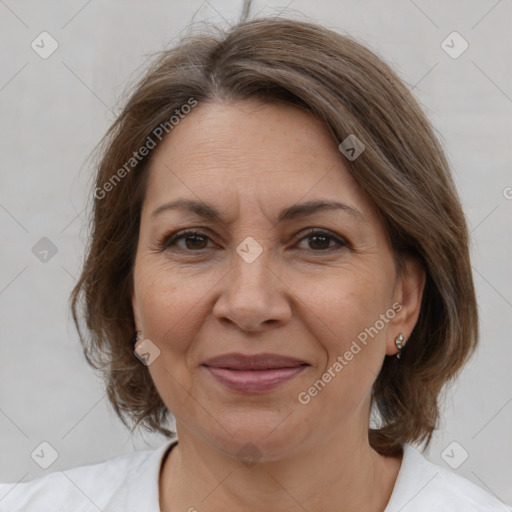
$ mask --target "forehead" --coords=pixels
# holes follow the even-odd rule
[[[344,158],[338,150],[336,142],[324,124],[310,114],[294,106],[277,103],[262,103],[253,100],[240,102],[201,103],[177,124],[155,151],[151,163],[144,208],[155,208],[178,197],[199,200],[215,205],[229,215],[230,207],[239,212],[241,207],[255,203],[271,208],[275,206],[283,207],[301,201],[323,199],[342,201],[353,205],[365,215],[371,215],[372,206],[346,168]]]

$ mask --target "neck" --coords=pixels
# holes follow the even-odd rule
[[[160,499],[162,511],[186,510],[206,512],[218,512],[238,508],[242,510],[286,512],[301,510],[332,512],[346,512],[356,510],[363,512],[381,512],[389,501],[402,459],[382,457],[370,447],[367,436],[351,436],[345,431],[336,433],[330,437],[323,436],[322,440],[278,460],[262,460],[252,465],[245,465],[238,459],[214,447],[182,426],[177,425],[179,443],[172,450],[163,467],[160,477]]]

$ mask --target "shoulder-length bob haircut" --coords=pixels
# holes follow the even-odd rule
[[[151,152],[138,151],[159,126],[169,126],[169,119],[186,104],[214,101],[235,101],[251,99],[292,104],[323,121],[338,145],[353,133],[366,147],[355,161],[340,155],[352,176],[371,199],[384,220],[399,272],[405,255],[413,255],[425,270],[426,280],[419,318],[400,359],[387,356],[372,389],[372,415],[379,420],[368,431],[370,445],[383,455],[397,454],[405,441],[428,446],[439,419],[439,400],[445,384],[453,380],[475,349],[478,338],[477,308],[469,254],[469,236],[466,221],[445,155],[431,125],[415,99],[394,71],[370,50],[349,37],[313,23],[276,17],[245,20],[229,28],[184,35],[176,46],[158,54],[132,91],[123,109],[100,143],[92,211],[90,239],[82,272],[70,298],[72,312],[87,361],[104,376],[109,400],[123,423],[133,430],[138,426],[170,436],[174,433],[165,426],[170,414],[157,391],[146,367],[134,356],[132,340],[135,328],[131,299],[134,263],[139,231],[140,215]],[[80,327],[82,314],[88,329]]]

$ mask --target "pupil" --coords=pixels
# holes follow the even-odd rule
[[[192,244],[196,247],[198,247],[197,243],[201,244],[201,242],[204,242],[204,238],[200,236],[196,235],[192,235],[186,238],[189,243],[191,239],[192,240]]]
[[[319,239],[325,241],[323,242],[327,241],[327,246],[328,244],[328,237],[320,235],[317,235],[312,237],[313,241],[313,244],[317,243],[314,241]],[[324,249],[325,245],[325,243],[323,247]],[[322,245],[321,242],[320,245]]]

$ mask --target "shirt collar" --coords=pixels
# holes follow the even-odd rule
[[[137,464],[130,468],[130,472],[127,478],[126,486],[112,497],[112,499],[103,510],[106,512],[124,512],[127,510],[135,510],[138,512],[161,512],[159,500],[159,479],[163,461],[169,450],[178,443],[178,439],[176,438],[149,453],[148,457],[141,460],[140,464]],[[128,493],[125,489],[129,489]]]
[[[397,512],[402,510],[428,487],[430,483],[434,481],[439,473],[439,468],[432,464],[429,464],[421,453],[409,444],[405,443],[403,446],[403,456],[401,466],[390,498],[384,512]]]
[[[126,501],[121,503],[117,500],[115,508],[106,508],[104,512],[110,512],[131,509],[141,512],[160,512],[159,493],[159,483],[162,464],[169,451],[178,443],[178,439],[173,439],[154,450],[144,462],[145,468],[134,468],[130,476],[130,493],[126,497]],[[404,444],[401,466],[389,501],[384,512],[395,512],[401,510],[419,494],[438,474],[433,465],[423,464],[424,460],[422,455],[409,444]],[[415,471],[418,465],[422,466],[422,471]]]

